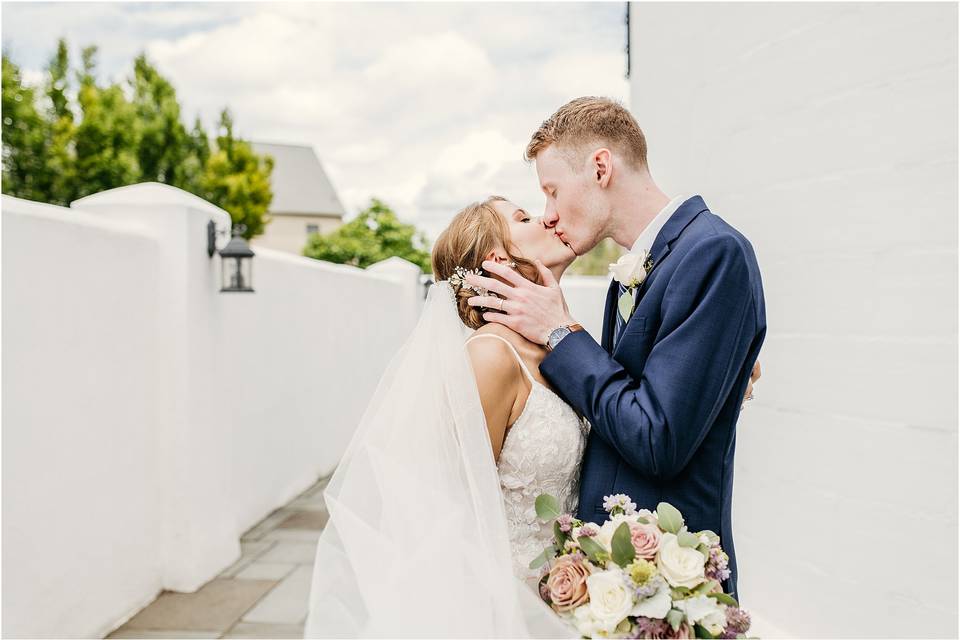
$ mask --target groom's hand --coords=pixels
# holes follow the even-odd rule
[[[535,262],[545,286],[538,285],[526,279],[513,269],[492,261],[484,261],[481,266],[486,272],[500,277],[508,283],[492,278],[468,274],[465,279],[471,285],[484,288],[501,296],[474,296],[467,301],[470,306],[492,309],[483,314],[484,321],[501,323],[532,342],[544,345],[550,332],[559,327],[574,323],[558,283],[551,272],[538,260]]]

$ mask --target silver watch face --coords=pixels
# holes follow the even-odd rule
[[[551,349],[563,338],[571,332],[569,328],[564,326],[556,329],[551,332],[548,338],[548,344]]]

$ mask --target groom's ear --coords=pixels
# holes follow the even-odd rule
[[[595,150],[591,158],[592,171],[597,184],[603,188],[607,187],[611,179],[612,167],[612,155],[609,149],[605,148]]]

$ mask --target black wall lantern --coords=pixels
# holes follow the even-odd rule
[[[232,238],[223,249],[219,251],[221,258],[221,265],[222,283],[221,292],[254,292],[252,285],[252,261],[254,253],[242,236],[246,225],[234,225],[232,231]],[[211,220],[208,226],[208,253],[211,257],[215,251],[215,244],[216,232],[214,224]]]

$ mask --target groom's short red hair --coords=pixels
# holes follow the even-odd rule
[[[572,100],[560,107],[557,111],[541,124],[528,143],[524,156],[528,162],[533,162],[539,152],[551,145],[577,150],[584,144],[601,142],[620,152],[627,161],[638,170],[647,167],[647,150],[645,138],[638,124],[629,111],[615,100],[603,97],[586,96]]]

